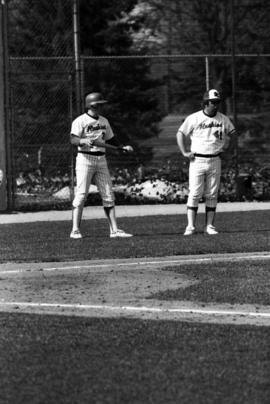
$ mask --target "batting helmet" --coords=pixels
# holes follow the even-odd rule
[[[221,101],[221,97],[219,92],[215,89],[212,89],[208,90],[208,91],[204,93],[203,97],[203,101],[206,102],[210,100],[214,100]]]
[[[95,92],[88,94],[85,98],[85,107],[88,108],[97,104],[103,104],[107,102],[108,101],[104,99],[101,93],[97,92]]]

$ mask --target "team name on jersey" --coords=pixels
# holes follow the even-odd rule
[[[87,125],[86,130],[87,133],[96,131],[101,130],[106,130],[106,125],[97,123],[98,124],[91,124]]]
[[[220,128],[222,127],[222,123],[215,121],[209,123],[208,124],[206,123],[201,123],[198,125],[198,129],[206,129],[215,127]]]

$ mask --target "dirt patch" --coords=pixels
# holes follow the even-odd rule
[[[93,262],[46,264],[5,265],[0,267],[0,311],[41,312],[65,315],[73,315],[95,317],[112,317],[117,316],[150,319],[175,319],[173,320],[241,324],[270,325],[270,306],[242,304],[238,303],[233,305],[189,301],[152,299],[151,296],[164,291],[184,289],[199,282],[187,274],[178,274],[172,271],[162,269],[167,266],[168,262],[182,264],[197,264],[208,259],[213,261],[227,258],[222,255],[207,257],[165,257],[161,259],[97,261]],[[226,260],[253,259],[269,259],[267,254],[229,255]]]

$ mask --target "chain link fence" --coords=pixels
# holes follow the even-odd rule
[[[12,163],[14,210],[28,210],[70,207],[74,183],[74,152],[69,143],[70,124],[76,113],[75,99],[76,91],[73,51],[72,0],[43,2],[43,15],[37,20],[22,18],[26,10],[34,10],[38,2],[31,0],[10,0],[8,10],[11,128],[10,138]],[[99,57],[85,56],[81,57],[81,76],[82,94],[95,90],[95,84],[104,91],[113,107],[108,106],[108,117],[115,132],[125,133],[132,144],[135,134],[140,153],[127,157],[111,152],[108,157],[118,202],[129,202],[121,190],[123,186],[130,186],[145,180],[164,180],[184,185],[184,190],[177,202],[184,202],[186,197],[187,163],[180,155],[176,143],[175,133],[185,116],[200,109],[202,94],[208,86],[219,85],[224,95],[222,110],[233,119],[233,111],[231,87],[231,55],[186,55]],[[246,182],[248,190],[243,188],[242,193],[246,198],[268,199],[270,195],[269,155],[270,149],[269,133],[270,127],[269,111],[270,105],[269,56],[238,55],[236,59],[237,83],[236,101],[237,111],[237,127],[239,134],[237,157],[241,173],[245,174],[244,180],[252,181],[253,191],[249,195],[251,184]],[[140,121],[145,119],[139,111],[135,90],[128,93],[127,89],[131,84],[142,80],[139,67],[143,65],[143,73],[148,79],[148,89],[157,102],[155,108],[159,116],[158,129],[155,136],[146,136],[140,133]],[[237,198],[235,187],[235,159],[226,162],[221,191],[222,200],[233,200]],[[31,34],[36,45],[25,49],[22,41]],[[99,203],[99,197],[93,194],[88,203]],[[118,82],[118,96],[122,102],[115,98],[113,90]]]
[[[61,1],[9,0],[7,4],[10,104],[10,142],[11,166],[13,181],[13,208],[20,210],[50,208],[53,194],[64,186],[72,187],[73,168],[73,152],[69,143],[70,124],[73,116],[74,93],[73,42],[73,4],[72,0]]]

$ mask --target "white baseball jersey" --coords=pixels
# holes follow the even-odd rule
[[[207,154],[205,155],[211,154],[215,155],[223,151],[227,136],[233,133],[235,130],[234,126],[228,117],[218,111],[215,116],[211,117],[207,115],[201,110],[188,116],[178,130],[186,136],[190,136],[191,140],[191,153]]]
[[[110,125],[108,121],[105,117],[99,115],[97,119],[93,118],[89,114],[85,113],[75,119],[72,123],[71,130],[71,134],[77,136],[81,138],[90,138],[91,140],[106,141],[114,137],[114,134]],[[95,151],[105,152],[105,148],[97,146],[93,146],[89,147],[85,145],[81,146],[78,146],[78,151],[92,151],[97,152]]]

